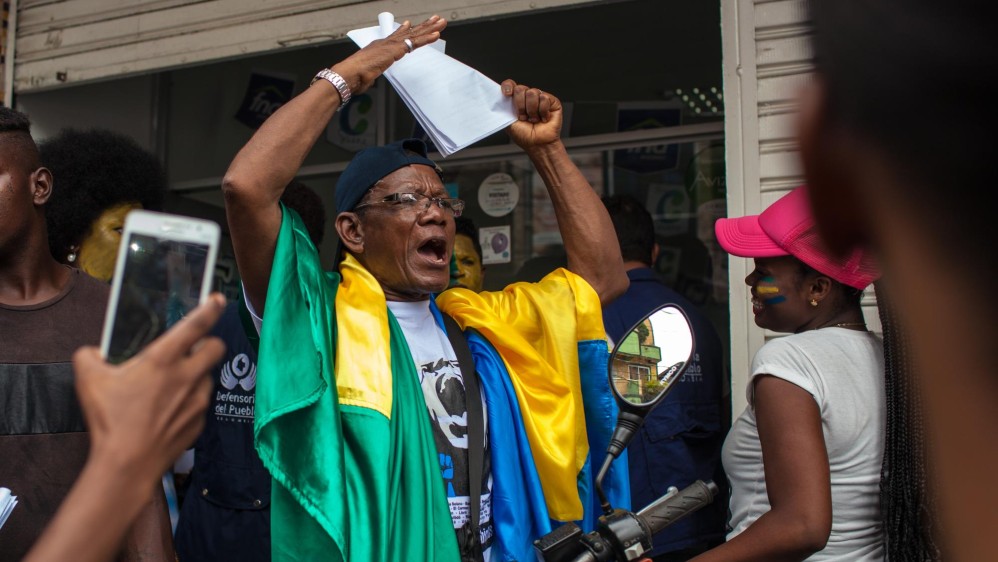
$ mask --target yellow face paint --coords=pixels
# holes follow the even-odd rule
[[[482,290],[483,278],[483,269],[480,258],[475,250],[472,240],[466,235],[459,234],[455,236],[454,254],[457,268],[457,276],[455,280],[457,285],[479,293]]]
[[[775,285],[775,278],[768,276],[761,279],[759,285],[755,288],[755,292],[768,304],[777,304],[785,301],[786,297],[780,295],[780,288]]]
[[[94,222],[80,244],[77,263],[81,269],[95,278],[105,281],[110,281],[113,275],[119,245],[126,215],[132,210],[143,208],[140,204],[136,202],[117,204],[104,211]]]

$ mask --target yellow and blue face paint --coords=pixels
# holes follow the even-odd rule
[[[780,289],[776,284],[774,278],[770,276],[767,276],[760,279],[760,284],[756,287],[755,291],[766,304],[778,304],[786,301],[786,297],[780,294]]]

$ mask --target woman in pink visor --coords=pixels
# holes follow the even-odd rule
[[[863,290],[879,276],[871,258],[859,250],[840,260],[822,248],[811,214],[805,186],[789,192],[759,215],[717,220],[715,227],[718,242],[730,255],[754,259],[755,268],[747,277],[756,325],[769,331],[789,334],[769,340],[753,358],[747,392],[748,406],[733,424],[723,448],[722,459],[731,487],[729,532],[726,543],[694,559],[699,562],[711,560],[816,560],[881,561],[885,558],[879,502],[879,489],[885,437],[885,398],[883,341],[867,328],[860,303]]]

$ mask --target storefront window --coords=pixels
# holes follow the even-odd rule
[[[713,237],[713,222],[725,214],[725,195],[723,142],[716,140],[642,146],[612,150],[572,150],[571,155],[598,195],[627,194],[642,202],[653,216],[660,253],[654,267],[666,282],[697,304],[726,302],[727,282],[726,262]],[[526,158],[521,155],[484,163],[443,165],[449,189],[467,202],[465,213],[479,228],[487,270],[485,284],[486,289],[498,289],[513,281],[538,279],[554,268],[564,264],[564,250],[553,207],[545,186]]]
[[[570,149],[570,155],[598,195],[627,194],[642,202],[653,218],[660,253],[653,267],[665,282],[703,310],[726,338],[728,319],[727,299],[728,287],[727,258],[716,242],[713,227],[715,220],[726,215],[726,192],[723,139],[719,134],[711,138],[683,142],[639,145],[609,150],[590,148]],[[479,228],[485,263],[484,289],[497,290],[514,281],[536,281],[554,269],[565,265],[564,250],[553,207],[544,185],[526,157],[515,155],[468,163],[442,161],[447,186],[468,204],[464,212]],[[580,145],[586,139],[573,139]]]

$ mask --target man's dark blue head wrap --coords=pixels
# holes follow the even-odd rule
[[[335,203],[337,213],[353,210],[368,190],[378,181],[402,167],[414,164],[421,164],[429,166],[439,172],[437,165],[427,157],[427,147],[422,140],[410,138],[382,146],[366,148],[357,153],[340,176],[335,189]]]

